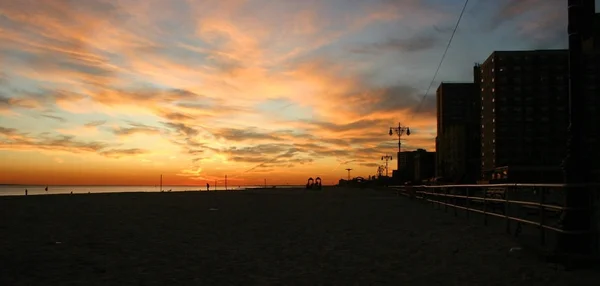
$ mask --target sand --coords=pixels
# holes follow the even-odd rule
[[[518,246],[511,236],[480,223],[455,217],[421,203],[383,191],[327,188],[321,192],[297,190],[261,190],[230,192],[133,193],[0,197],[0,285],[310,285],[598,285],[600,274],[591,270],[563,271],[523,251],[510,253],[509,248]]]

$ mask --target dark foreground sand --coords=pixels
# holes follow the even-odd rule
[[[465,226],[466,221],[420,203],[382,192],[329,189],[320,193],[284,190],[206,193],[150,193],[67,195],[16,197],[0,197],[0,285],[263,285],[276,284],[301,285],[599,285],[600,274],[591,270],[566,272],[530,256],[527,252],[509,253],[509,248],[517,246],[511,237],[475,222]]]

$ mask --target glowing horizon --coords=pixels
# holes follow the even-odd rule
[[[231,185],[260,185],[266,177],[270,185],[305,183],[308,177],[321,177],[328,186],[347,176],[346,168],[353,168],[352,175],[367,177],[376,173],[383,154],[393,154],[392,166],[396,166],[397,137],[386,134],[390,127],[402,122],[413,130],[403,143],[403,150],[435,149],[435,89],[440,81],[472,81],[472,63],[484,60],[492,51],[541,48],[561,48],[566,46],[566,6],[560,1],[523,0],[519,1],[479,1],[469,6],[436,82],[421,108],[417,108],[431,80],[464,1],[460,0],[349,1],[181,0],[127,0],[114,4],[107,0],[24,0],[0,2],[0,175],[0,184],[77,185],[155,185],[161,173],[175,185],[200,185],[227,177]]]

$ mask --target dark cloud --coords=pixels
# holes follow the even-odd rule
[[[85,141],[79,140],[70,135],[59,135],[46,132],[41,133],[36,136],[32,136],[27,133],[23,133],[13,128],[0,127],[0,133],[6,137],[5,139],[0,139],[0,149],[21,150],[44,150],[61,151],[73,153],[93,153],[112,158],[117,158],[128,155],[136,155],[148,152],[141,149],[122,149],[116,148],[111,144],[105,142],[95,141]]]
[[[7,85],[9,83],[9,79],[7,74],[3,72],[0,72],[0,86]]]
[[[383,111],[397,111],[406,110],[411,112],[417,112],[423,114],[435,114],[435,93],[433,87],[428,96],[413,87],[402,85],[396,85],[394,86],[386,87],[371,93],[371,97],[376,99],[374,103],[365,108],[365,111],[369,113]]]
[[[98,102],[109,105],[123,104],[148,105],[158,105],[166,103],[171,103],[179,101],[193,101],[203,99],[203,96],[183,89],[156,89],[149,88],[145,89],[132,90],[110,89],[105,89],[105,90],[92,95],[93,99]]]
[[[272,144],[262,144],[240,148],[232,147],[220,152],[226,154],[230,160],[237,162],[253,163],[257,165],[245,171],[245,173],[268,168],[291,166],[310,163],[315,160],[308,154],[303,154],[304,151],[292,144],[283,144],[276,143]]]
[[[183,113],[175,112],[168,112],[163,115],[163,117],[166,119],[174,121],[178,121],[193,120],[194,118],[194,117]]]
[[[112,158],[119,158],[125,156],[129,156],[145,154],[149,151],[145,150],[136,148],[132,148],[130,149],[112,149],[100,152],[101,155]]]
[[[18,98],[8,97],[4,95],[0,94],[0,109],[4,109],[6,110],[14,108],[17,108],[34,109],[40,106],[39,105],[37,101],[32,99],[24,98]]]
[[[217,134],[221,137],[231,141],[235,141],[240,142],[238,141],[255,140],[263,140],[282,141],[283,139],[273,134],[269,134],[256,131],[256,128],[237,129],[233,128],[226,128],[218,131]]]
[[[113,132],[115,135],[124,136],[132,135],[141,133],[142,134],[160,134],[161,130],[156,127],[145,125],[144,124],[130,123],[130,127],[121,127],[115,128],[114,127]]]
[[[163,122],[164,125],[168,128],[180,135],[183,135],[189,138],[190,137],[198,136],[199,132],[198,130],[183,123],[169,122]]]
[[[359,163],[359,165],[367,167],[371,167],[374,168],[380,166],[380,164],[374,163]]]
[[[101,120],[99,121],[92,121],[85,124],[86,127],[95,127],[100,126],[105,124],[106,122],[105,120]]]
[[[291,150],[295,150],[292,145],[288,144],[261,144],[253,146],[240,148],[234,147],[230,148],[223,153],[225,153],[233,157],[242,158],[247,158],[251,157],[256,158],[262,158],[263,162],[265,160],[265,156],[270,156]]]
[[[393,38],[388,39],[384,41],[356,48],[351,49],[351,51],[356,53],[371,54],[379,54],[387,52],[408,52],[406,53],[418,52],[428,50],[436,46],[438,42],[438,38],[432,36],[421,35],[417,36],[403,39]]]
[[[103,25],[115,22],[126,18],[119,8],[112,4],[101,1],[61,1],[0,1],[0,8],[3,12],[0,22],[0,28],[8,34],[19,35],[17,39],[8,39],[4,45],[5,53],[9,54],[11,59],[34,67],[38,70],[64,71],[84,82],[99,85],[104,85],[112,79],[114,71],[107,58],[95,54],[89,47],[86,37],[79,35],[90,35],[97,29],[101,29]],[[70,28],[71,33],[65,33],[55,28]]]
[[[7,136],[16,135],[18,134],[18,130],[14,128],[9,128],[1,127],[0,125],[0,134]]]
[[[335,132],[354,131],[352,130],[362,129],[360,130],[371,128],[375,126],[378,126],[385,122],[389,122],[386,120],[362,119],[364,120],[360,120],[348,123],[342,124],[338,124],[331,122],[318,121],[304,120],[304,122],[314,125],[319,129],[323,129],[328,131]],[[342,140],[341,138],[337,140]]]
[[[55,120],[61,122],[66,122],[66,119],[62,117],[58,116],[50,115],[41,115],[44,117]]]
[[[207,62],[214,68],[220,72],[226,74],[230,76],[235,76],[238,72],[244,68],[243,62],[239,60],[231,58],[232,57],[223,56],[218,53],[214,53],[214,54],[206,58]]]

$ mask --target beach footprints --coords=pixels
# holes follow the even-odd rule
[[[322,186],[322,182],[320,177],[318,177],[315,179],[314,179],[311,177],[307,180],[306,189],[312,189],[321,190]]]

